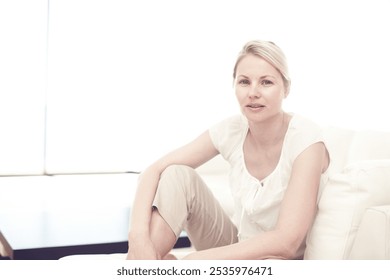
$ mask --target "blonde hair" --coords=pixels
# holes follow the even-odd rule
[[[236,73],[237,67],[239,63],[246,55],[250,54],[255,55],[265,60],[269,63],[276,69],[278,70],[282,77],[287,93],[290,89],[291,81],[289,75],[287,61],[285,56],[282,50],[274,43],[269,41],[253,40],[245,44],[238,56],[234,67],[233,74],[233,78],[236,79]]]

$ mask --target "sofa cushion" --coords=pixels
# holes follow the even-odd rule
[[[330,177],[328,183],[325,187],[320,198],[318,208],[318,212],[312,228],[307,237],[307,247],[305,253],[305,259],[348,259],[363,213],[367,207],[390,204],[390,159],[383,160],[373,160],[361,161],[350,164],[341,172]]]
[[[350,254],[349,259],[361,259],[390,260],[390,205],[384,205],[369,208],[365,211]]]

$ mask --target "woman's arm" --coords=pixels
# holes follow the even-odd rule
[[[265,259],[269,258],[278,259],[290,259],[295,257],[296,253],[304,239],[313,222],[317,209],[317,197],[321,174],[325,171],[329,163],[327,152],[323,143],[317,143],[312,145],[299,155],[294,163],[290,180],[284,197],[276,226],[274,230],[260,234],[247,240],[234,244],[222,247],[196,252],[187,256],[186,259]]]
[[[209,135],[208,130],[193,141],[186,145],[168,154],[157,161],[150,166],[140,175],[136,194],[132,210],[130,229],[128,237],[129,239],[129,251],[127,257],[129,259],[157,259],[161,257],[157,253],[150,239],[149,225],[151,220],[152,205],[161,173],[169,166],[173,164],[177,164],[186,165],[195,168],[201,165],[218,154],[218,152],[214,146]]]

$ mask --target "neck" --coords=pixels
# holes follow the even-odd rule
[[[248,122],[249,128],[249,135],[255,145],[260,146],[267,146],[274,145],[278,143],[284,139],[285,134],[287,130],[289,117],[287,114],[282,111],[278,114],[263,122]]]

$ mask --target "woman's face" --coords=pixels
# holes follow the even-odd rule
[[[278,70],[265,60],[255,55],[251,54],[247,55],[238,63],[236,72],[235,85],[235,91],[238,102],[242,112],[250,121],[263,121],[282,112],[282,102],[287,94],[281,74]]]

